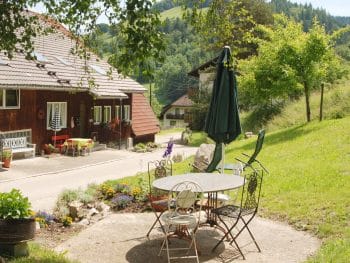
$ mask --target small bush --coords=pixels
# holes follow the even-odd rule
[[[113,198],[112,197],[111,203],[113,208],[122,209],[126,208],[131,202],[132,204],[133,198],[133,197],[129,195],[123,194],[121,194],[117,196]]]
[[[73,219],[69,216],[65,216],[62,220],[62,222],[63,226],[67,227],[71,226],[72,222],[73,224]]]
[[[99,190],[101,193],[104,199],[109,199],[113,197],[115,193],[115,191],[112,186],[111,186],[107,184],[102,184],[99,189]]]
[[[125,183],[118,183],[120,184],[116,184],[114,188],[115,192],[117,193],[130,194],[131,191],[130,186]]]
[[[27,197],[23,197],[21,193],[18,189],[13,189],[9,192],[0,193],[0,219],[12,219],[27,218],[31,217],[31,204],[28,199]]]
[[[35,219],[40,225],[40,227],[48,227],[46,226],[50,224],[55,221],[55,216],[45,211],[38,211],[35,215]]]

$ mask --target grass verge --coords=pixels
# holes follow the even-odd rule
[[[29,242],[29,251],[30,255],[27,257],[23,257],[9,260],[8,262],[11,263],[35,263],[33,262],[40,263],[77,263],[77,261],[73,261],[66,258],[64,253],[57,253],[51,250],[42,248],[37,244]]]

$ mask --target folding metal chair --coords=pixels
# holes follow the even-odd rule
[[[258,210],[264,170],[259,171],[253,168],[252,167],[252,171],[247,172],[245,176],[245,183],[242,190],[240,205],[226,205],[212,210],[212,213],[216,214],[221,222],[224,226],[227,231],[224,235],[211,251],[214,251],[223,241],[223,240],[229,236],[233,239],[230,244],[234,243],[244,260],[245,257],[240,248],[236,240],[245,229],[247,230],[250,236],[257,248],[259,252],[262,252],[256,241],[251,231],[248,226],[255,216]],[[235,220],[230,227],[227,219]],[[234,234],[233,230],[239,231]],[[237,225],[241,221],[242,225]]]
[[[172,175],[172,161],[170,160],[165,159],[158,161],[152,161],[148,162],[148,173],[149,193],[149,197],[151,207],[156,217],[156,218],[146,235],[148,237],[158,222],[163,232],[165,232],[164,228],[160,219],[163,213],[168,210],[168,202],[167,197],[152,189],[152,183],[153,179],[156,179]]]
[[[256,159],[262,148],[265,136],[265,129],[264,131],[263,129],[259,131],[258,136],[256,143],[255,149],[252,155],[249,155],[244,153],[241,154],[250,159],[246,160],[248,161],[243,161],[238,158],[234,158],[240,163],[230,164],[225,164],[224,166],[224,170],[232,170],[234,174],[238,175],[241,174],[246,167],[251,166],[255,163],[258,163],[262,169],[263,169],[268,173],[267,169],[262,165],[260,161]],[[217,168],[220,169],[220,167]]]
[[[175,185],[169,193],[168,202],[168,211],[163,214],[161,218],[165,225],[164,239],[159,253],[159,257],[164,249],[167,251],[168,263],[172,259],[180,259],[195,258],[199,262],[196,240],[196,235],[201,219],[201,207],[203,196],[203,191],[200,185],[195,182],[189,181],[185,181]],[[169,238],[177,238],[186,240],[189,242],[189,246],[185,246],[177,244],[173,244],[170,248]],[[179,251],[181,250],[185,250],[187,251],[185,255],[175,255],[171,254],[171,251]],[[194,255],[190,255],[190,252],[193,247],[194,251]]]

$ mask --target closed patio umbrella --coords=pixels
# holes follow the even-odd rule
[[[50,127],[54,132],[55,138],[56,136],[56,132],[61,130],[60,126],[61,128],[60,122],[61,124],[61,118],[60,113],[58,109],[55,109],[54,114],[51,120]],[[56,138],[54,141],[54,147],[56,147]]]
[[[207,173],[214,171],[221,160],[224,156],[224,145],[229,143],[236,139],[241,132],[241,128],[238,109],[237,98],[237,85],[232,63],[231,58],[231,52],[229,47],[225,45],[217,61],[216,76],[213,87],[211,100],[205,124],[204,130],[208,135],[208,137],[215,141],[216,145],[213,158],[207,169]],[[223,172],[224,160],[222,162],[222,167],[221,171]]]

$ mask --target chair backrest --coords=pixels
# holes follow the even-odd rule
[[[153,180],[168,176],[172,176],[172,161],[168,159],[164,159],[160,160],[152,161],[148,162],[148,177],[149,191],[149,195],[152,196],[152,185],[151,185]]]
[[[265,134],[265,129],[264,131],[263,129],[259,131],[257,140],[254,153],[251,156],[247,162],[248,165],[250,165],[255,161],[257,156],[261,150],[263,145]]]
[[[263,170],[257,170],[253,168],[252,167],[252,171],[246,172],[245,177],[245,183],[242,190],[241,202],[240,206],[241,208],[240,212],[243,213],[247,214],[256,213],[258,209],[259,204],[262,185],[263,176],[264,172]]]
[[[203,191],[200,185],[195,182],[191,181],[185,181],[180,183],[179,183],[172,187],[171,191],[169,192],[168,205],[168,210],[177,215],[190,215],[194,213],[199,209],[200,212],[203,200]],[[196,217],[200,217],[200,213],[198,213]],[[198,222],[199,220],[201,218],[198,218]],[[199,204],[199,206],[195,204]]]

